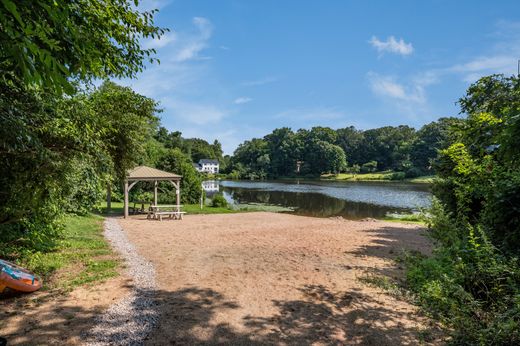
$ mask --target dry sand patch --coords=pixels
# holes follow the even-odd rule
[[[383,293],[380,289],[368,287],[359,280],[367,271],[395,277],[403,274],[392,259],[403,249],[430,251],[429,243],[418,226],[383,222],[364,222],[339,219],[324,219],[272,213],[243,213],[214,215],[188,215],[184,221],[145,221],[140,216],[119,221],[141,255],[152,262],[156,268],[161,315],[159,325],[149,338],[149,345],[172,344],[368,344],[378,345],[415,344],[428,321],[417,314],[416,307]]]

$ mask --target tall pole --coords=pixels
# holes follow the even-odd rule
[[[157,193],[158,186],[158,182],[156,181],[154,181],[154,205],[157,206],[158,200],[158,191]]]
[[[128,188],[128,180],[125,180],[124,189],[124,218],[127,218],[129,214],[128,211],[128,205],[129,201],[128,194],[129,193]]]

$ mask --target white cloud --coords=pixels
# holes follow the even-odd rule
[[[228,112],[216,106],[207,104],[192,103],[174,99],[163,99],[161,103],[168,108],[168,112],[179,121],[191,123],[197,125],[205,125],[217,123],[227,116]]]
[[[175,54],[174,55],[173,60],[178,62],[182,62],[195,59],[208,59],[208,57],[200,57],[199,53],[208,46],[208,42],[212,35],[213,27],[211,23],[208,19],[201,17],[194,17],[192,21],[194,25],[198,31],[195,35],[188,35],[179,46]]]
[[[379,40],[376,36],[372,36],[371,40],[368,42],[381,54],[386,52],[393,53],[405,56],[405,55],[409,55],[413,53],[414,49],[411,43],[407,43],[401,38],[397,41],[394,36],[388,37],[386,41]]]
[[[396,100],[423,104],[427,102],[425,88],[430,85],[435,83],[438,81],[437,77],[434,73],[429,72],[413,77],[407,84],[399,83],[394,76],[380,75],[370,71],[367,76],[370,86],[374,94],[387,98]]]
[[[247,81],[241,83],[241,85],[246,86],[259,86],[272,83],[278,81],[278,78],[273,76],[269,76],[267,77],[255,80]]]
[[[252,98],[248,97],[240,97],[234,100],[235,105],[236,104],[244,104],[249,102],[252,101]]]
[[[507,75],[511,75],[516,73],[518,58],[520,51],[513,52],[509,55],[501,54],[477,57],[464,63],[455,65],[447,69],[448,72],[453,72],[463,74],[463,80],[467,82],[473,82],[485,75],[499,73]]]
[[[176,41],[176,34],[172,32],[165,34],[161,37],[147,40],[143,43],[143,48],[146,49],[157,49],[165,47],[171,43]]]

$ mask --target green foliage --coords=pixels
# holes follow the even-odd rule
[[[181,185],[181,203],[188,204],[194,204],[199,202],[202,191],[202,178],[192,165],[191,159],[184,154],[178,149],[167,149],[163,156],[158,159],[157,167],[160,169],[177,174],[182,176]],[[162,198],[169,200],[169,202],[175,201],[174,193],[170,191],[170,194],[163,194]]]
[[[457,138],[457,142],[441,150],[436,161],[436,169],[440,177],[434,184],[434,193],[439,200],[433,205],[430,235],[437,242],[433,257],[412,259],[408,273],[408,283],[417,295],[419,302],[434,316],[441,320],[451,331],[453,344],[508,345],[520,344],[520,172],[520,162],[517,158],[520,141],[516,116],[520,111],[520,84],[517,77],[490,76],[483,78],[469,88],[468,93],[460,102],[463,111],[470,112],[465,120],[452,129],[452,138]]]
[[[401,180],[405,179],[406,176],[404,172],[395,172],[391,174],[391,178],[389,179],[394,180]]]
[[[91,209],[98,194],[101,182],[106,178],[110,165],[110,157],[104,150],[104,145],[98,129],[98,123],[85,98],[81,94],[74,98],[63,98],[41,91],[27,89],[23,84],[0,84],[0,196],[0,240],[5,246],[1,247],[0,255],[15,258],[23,249],[32,248],[41,249],[54,247],[53,239],[59,232],[59,220],[65,209],[74,208],[80,212]]]
[[[376,161],[370,161],[365,163],[361,166],[360,171],[362,173],[372,173],[377,171],[378,162]]]
[[[142,71],[146,62],[155,60],[152,56],[154,49],[143,49],[139,42],[144,38],[159,38],[165,30],[154,25],[153,18],[156,11],[141,12],[134,7],[136,3],[123,0],[110,0],[101,2],[85,0],[72,1],[68,0],[47,1],[11,0],[3,0],[0,9],[0,49],[2,53],[2,62],[0,66],[0,82],[9,83],[13,78],[23,80],[25,85],[39,85],[54,90],[63,90],[72,91],[71,79],[84,81],[96,78],[119,77],[133,77],[138,72]]]
[[[108,81],[103,84],[88,97],[93,111],[100,124],[100,131],[104,143],[112,159],[115,178],[119,181],[123,181],[128,170],[141,163],[145,152],[145,143],[153,136],[153,130],[157,125],[158,119],[155,115],[158,111],[157,104],[154,100],[138,94],[128,87],[123,87]]]
[[[458,137],[451,132],[462,120],[453,118],[442,118],[437,122],[433,122],[422,127],[418,132],[409,126],[385,127],[363,131],[357,130],[352,126],[335,130],[325,127],[314,127],[309,130],[301,129],[295,133],[289,128],[276,129],[262,139],[253,139],[242,144],[236,150],[226,171],[236,178],[251,178],[301,176],[317,176],[331,172],[337,173],[345,171],[357,173],[355,166],[360,168],[361,173],[391,170],[401,172],[409,172],[410,178],[433,173],[432,162],[437,155],[438,150],[447,148]],[[300,171],[296,172],[297,162],[301,163]],[[372,162],[376,162],[378,166],[372,166]]]
[[[222,194],[217,194],[215,195],[214,195],[211,202],[211,206],[213,207],[217,207],[224,208],[228,207],[228,203],[227,201]]]

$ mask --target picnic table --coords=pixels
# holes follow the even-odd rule
[[[144,213],[146,212],[145,208],[145,204],[153,204],[149,201],[134,201],[133,203],[133,207],[129,207],[129,208],[133,214]],[[140,208],[137,206],[140,205]]]
[[[151,205],[148,212],[147,219],[157,219],[161,221],[165,215],[171,219],[177,219],[182,220],[183,216],[186,212],[181,211],[182,205]]]

